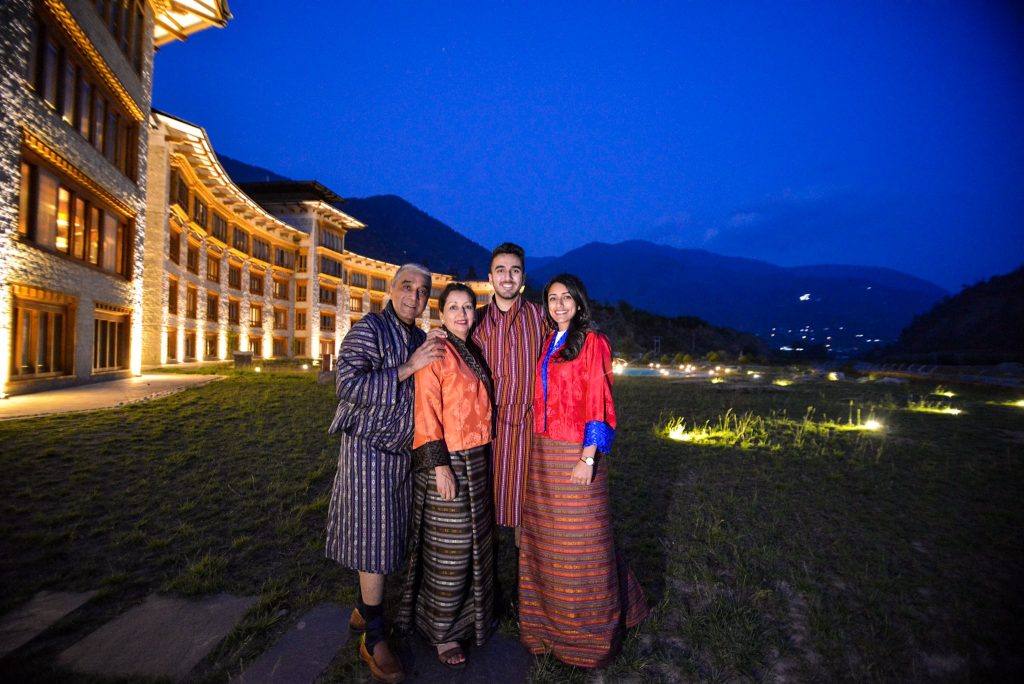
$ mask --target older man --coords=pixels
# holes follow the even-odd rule
[[[517,546],[526,469],[533,431],[533,392],[535,371],[545,332],[544,313],[539,305],[524,300],[521,294],[525,280],[525,255],[521,246],[506,241],[492,251],[488,278],[494,290],[493,300],[478,311],[478,323],[471,337],[480,348],[493,376],[496,411],[496,435],[492,446],[494,479],[493,493],[496,523],[502,526],[515,528]]]
[[[358,572],[360,595],[349,623],[353,631],[360,634],[359,653],[376,679],[391,684],[404,680],[401,664],[385,639],[383,600],[385,577],[399,568],[405,556],[411,501],[410,451],[413,435],[414,372],[445,355],[442,332],[427,335],[414,324],[427,303],[431,288],[431,272],[418,264],[405,264],[396,272],[391,285],[391,300],[381,314],[370,313],[355,323],[341,344],[337,359],[336,390],[339,403],[329,431],[341,437],[339,460],[328,513],[326,556]]]

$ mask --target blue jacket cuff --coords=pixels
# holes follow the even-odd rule
[[[615,430],[602,421],[587,421],[585,428],[585,433],[583,443],[584,447],[596,445],[598,452],[605,454],[609,453],[615,436]]]

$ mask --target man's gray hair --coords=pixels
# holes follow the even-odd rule
[[[391,288],[393,289],[398,282],[401,275],[404,271],[412,271],[425,277],[429,288],[432,282],[432,275],[431,271],[421,264],[411,262],[401,265],[395,274],[391,282]]]

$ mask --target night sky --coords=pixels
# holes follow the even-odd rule
[[[924,277],[952,291],[1024,264],[1024,14],[1007,2],[929,0],[878,2],[466,2],[296,2],[231,0],[232,22],[161,49],[156,58],[154,106],[206,128],[217,151],[298,180],[316,179],[343,196],[399,195],[486,247],[514,238],[534,255],[558,255],[590,241],[616,242],[633,238],[792,265],[834,262],[886,266]]]

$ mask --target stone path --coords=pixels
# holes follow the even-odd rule
[[[349,612],[337,604],[325,603],[315,607],[303,616],[288,633],[243,671],[243,673],[231,681],[241,684],[287,684],[312,683],[327,667],[341,646],[347,642]]]
[[[0,658],[20,647],[65,616],[80,607],[96,594],[96,591],[74,593],[44,591],[37,594],[29,603],[5,616],[0,622]]]
[[[96,674],[106,677],[151,677],[185,681],[194,667],[213,650],[253,605],[257,599],[221,594],[196,601],[150,594],[146,601],[104,625],[63,652],[56,661],[59,666],[76,672]],[[233,684],[313,684],[344,648],[355,648],[348,635],[349,609],[333,603],[321,603],[302,615],[287,633],[233,679]],[[420,684],[514,682],[525,682],[534,659],[514,639],[496,632],[484,647],[467,647],[467,668],[453,672],[438,662],[435,649],[416,634],[393,641],[405,667],[408,681]],[[25,644],[90,599],[96,592],[73,593],[41,592],[27,604],[0,619],[0,658]],[[363,669],[366,681],[371,681],[368,670]]]
[[[61,654],[57,663],[62,667],[76,671],[111,676],[135,676],[164,677],[180,682],[223,638],[255,602],[256,598],[219,595],[199,601],[152,595],[145,602],[103,626]]]

